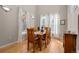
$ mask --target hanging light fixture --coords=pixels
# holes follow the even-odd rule
[[[6,12],[9,12],[10,10],[11,9],[6,6],[2,5],[1,4],[1,8]]]

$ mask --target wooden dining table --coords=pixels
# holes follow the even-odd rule
[[[43,32],[39,31],[35,31],[34,34],[37,35],[42,35],[46,33],[46,31]]]
[[[35,31],[34,34],[35,35],[37,35],[39,39],[38,38],[39,43],[40,47],[39,45],[41,51],[42,49],[42,38],[45,33],[46,35],[46,33],[45,29],[43,32],[39,31]]]

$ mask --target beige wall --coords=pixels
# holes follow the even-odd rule
[[[2,46],[9,43],[17,41],[18,35],[18,26],[17,28],[18,22],[17,23],[18,17],[18,15],[17,17],[18,13],[18,9],[16,7],[12,6],[7,6],[11,8],[11,11],[9,12],[5,12],[0,6],[0,46]]]

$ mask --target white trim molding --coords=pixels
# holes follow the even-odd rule
[[[78,53],[79,53],[79,50],[75,51]]]
[[[13,42],[0,46],[0,48],[2,48],[12,45],[16,43],[18,43],[18,41],[14,41],[16,42]]]

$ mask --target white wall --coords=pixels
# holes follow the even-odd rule
[[[78,17],[79,13],[79,8],[75,9],[74,6],[75,5],[72,5],[68,6],[67,12],[68,10],[67,14],[68,12],[68,20],[67,18],[68,21],[67,30],[70,30],[72,33],[77,34],[76,45],[76,51],[79,52],[79,27],[78,29],[79,25],[79,21]]]
[[[68,13],[68,20],[67,24],[68,22],[67,31],[70,31],[75,34],[78,34],[78,16],[79,10],[78,12],[79,9],[76,9],[75,11],[74,6],[68,6],[68,11],[67,9]]]
[[[78,53],[79,51],[79,21],[78,17],[79,13],[79,7],[75,12],[75,13],[74,17],[75,15],[74,19],[74,23],[73,27],[75,31],[76,31],[78,35],[77,36],[77,42],[76,40],[77,44],[77,47],[76,45],[77,51]]]
[[[79,52],[79,21],[78,17],[79,13],[79,8],[77,8],[74,14],[74,18],[73,25],[74,31],[78,34],[77,36],[77,40],[76,43],[77,41],[76,45],[77,43],[76,47],[78,52]]]

